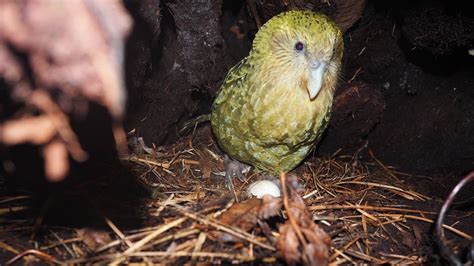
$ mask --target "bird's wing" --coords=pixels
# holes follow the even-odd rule
[[[213,110],[220,104],[227,99],[230,93],[235,93],[235,90],[239,90],[241,87],[245,86],[245,81],[250,71],[250,67],[247,57],[243,59],[230,69],[220,89],[217,93],[217,96],[215,100],[213,106]]]

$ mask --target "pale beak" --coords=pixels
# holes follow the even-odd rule
[[[326,63],[324,62],[316,61],[312,61],[310,64],[309,69],[310,73],[309,78],[307,83],[307,87],[310,98],[312,100],[317,96],[321,88],[323,80],[323,75],[325,71],[326,67]]]

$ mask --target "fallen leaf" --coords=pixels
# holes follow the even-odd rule
[[[255,227],[257,223],[257,214],[261,205],[261,200],[254,198],[238,203],[236,203],[225,212],[219,217],[219,221],[224,224],[234,227],[238,228],[245,231],[249,231]],[[240,242],[241,239],[227,233],[220,232],[214,231],[213,234],[215,237],[224,242]]]
[[[296,264],[300,261],[301,257],[301,253],[299,250],[299,242],[295,232],[289,223],[286,223],[280,227],[279,232],[280,235],[277,241],[277,248],[280,252],[287,264],[292,265]]]
[[[288,202],[286,210],[288,219],[280,228],[280,235],[277,241],[277,248],[286,262],[291,265],[297,264],[312,265],[328,265],[329,253],[331,245],[331,239],[327,233],[317,225],[313,221],[304,201],[296,190],[300,186],[294,181],[296,180],[292,178],[286,182]]]
[[[331,239],[327,233],[317,225],[313,223],[312,228],[303,228],[301,229],[304,235],[308,241],[308,244],[304,247],[304,251],[307,256],[305,257],[309,259],[308,265],[326,265],[328,264],[330,245],[331,247]]]
[[[105,231],[88,228],[84,228],[82,229],[77,229],[76,232],[77,236],[82,239],[82,240],[91,250],[95,250],[102,246],[112,241],[111,240],[109,233]]]
[[[202,176],[207,179],[209,179],[211,176],[212,167],[210,155],[207,151],[204,151],[200,153],[201,155],[201,157],[199,161],[199,165],[201,169]]]
[[[275,198],[269,195],[264,195],[262,199],[262,202],[258,212],[258,218],[265,220],[271,217],[278,215],[283,203],[281,199],[282,198]]]

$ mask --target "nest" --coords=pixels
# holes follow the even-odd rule
[[[45,202],[38,213],[30,213],[32,195],[18,194],[0,198],[0,248],[10,263],[21,260],[32,262],[42,260],[53,263],[82,264],[113,264],[134,262],[176,264],[189,263],[274,263],[283,264],[292,251],[281,247],[280,241],[290,241],[291,236],[281,229],[291,216],[308,214],[316,231],[320,230],[322,241],[326,235],[330,237],[327,257],[320,257],[331,265],[368,263],[413,264],[427,263],[431,258],[424,248],[427,244],[429,228],[436,218],[436,210],[429,204],[430,198],[415,191],[402,180],[407,175],[385,165],[374,156],[368,163],[361,163],[356,156],[345,156],[335,155],[329,158],[310,157],[299,167],[286,176],[300,185],[298,189],[290,189],[289,202],[268,219],[263,219],[254,207],[260,205],[262,200],[248,199],[243,196],[249,184],[256,180],[270,178],[262,173],[251,171],[246,174],[245,182],[234,181],[235,191],[231,192],[226,188],[224,179],[220,176],[223,170],[223,157],[212,137],[210,130],[205,128],[190,137],[184,138],[172,145],[156,149],[137,144],[149,152],[124,157],[122,161],[133,177],[147,191],[146,195],[133,205],[126,206],[119,212],[136,214],[143,220],[134,226],[119,224],[117,219],[100,210],[98,216],[106,226],[102,227],[79,225],[60,226],[44,222],[46,214],[51,211],[51,200]],[[464,223],[460,220],[454,225],[442,225],[455,247],[460,247],[473,238],[457,228]],[[95,205],[100,199],[109,197],[103,188],[109,186],[101,177],[75,192],[92,195],[91,186],[98,192],[90,205]],[[296,193],[304,200],[306,210],[302,210],[299,215],[294,213]],[[300,225],[304,234],[301,215],[294,222]],[[141,208],[139,215],[132,211]],[[117,183],[115,175],[110,180]],[[29,237],[33,237],[31,242],[25,241]]]

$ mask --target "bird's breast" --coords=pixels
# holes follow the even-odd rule
[[[322,120],[330,109],[332,102],[332,94],[327,89],[323,89],[320,95],[313,100],[310,100],[305,84],[306,79],[303,78],[293,83],[291,87],[281,86],[282,87],[275,86],[264,91],[255,91],[255,95],[252,95],[250,103],[253,116],[249,124],[254,136],[258,138],[263,144],[280,143],[285,144],[290,147],[299,145],[304,142],[310,142],[314,141],[314,133],[320,129]]]

